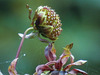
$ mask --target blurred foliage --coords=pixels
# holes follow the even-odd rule
[[[46,5],[52,7],[60,16],[62,22],[62,26],[63,30],[59,38],[55,43],[55,48],[57,49],[57,53],[58,57],[63,52],[63,48],[61,47],[65,47],[68,44],[73,42],[74,44],[73,48],[71,51],[74,56],[75,56],[75,60],[84,59],[88,61],[88,63],[82,66],[77,67],[89,73],[89,75],[99,75],[100,71],[100,58],[99,60],[100,52],[100,0],[0,0],[0,70],[5,74],[3,75],[8,75],[8,71],[7,70],[10,63],[15,57],[21,38],[17,35],[19,32],[23,33],[30,25],[31,21],[28,18],[28,11],[26,8],[26,4],[28,3],[33,10],[33,12],[32,17],[34,14],[34,12],[38,6],[43,5],[43,6]],[[20,52],[20,57],[18,61],[17,67],[18,73],[22,74],[21,75],[26,73],[31,74],[34,72],[37,65],[42,64],[47,62],[45,59],[44,54],[44,50],[47,44],[43,43],[42,43],[37,39],[39,38],[34,38],[36,39],[28,40],[26,39],[24,42],[21,53]],[[26,54],[26,56],[23,56],[23,54]]]

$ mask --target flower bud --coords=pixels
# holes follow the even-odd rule
[[[60,18],[58,14],[56,14],[56,12],[52,9],[50,7],[44,6],[40,6],[40,8],[39,6],[35,12],[35,14],[33,18],[33,24],[34,22],[33,27],[37,30],[38,30],[41,35],[50,39],[51,40],[56,40],[61,33],[62,29],[61,27],[62,23],[61,25],[61,20],[58,18]]]

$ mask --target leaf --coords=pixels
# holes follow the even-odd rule
[[[60,71],[63,65],[63,63],[61,59],[58,59],[56,63],[55,64],[55,70],[56,68],[59,72]]]
[[[88,75],[85,71],[78,69],[74,69],[70,71],[69,70],[68,74],[74,75],[78,75],[76,74],[80,73],[84,75]]]
[[[64,48],[64,51],[62,55],[61,54],[62,59],[61,57],[63,64],[64,65],[67,61],[70,56],[71,58],[71,62],[75,61],[74,60],[74,55],[72,58],[72,55],[70,51],[73,46],[73,43],[72,43],[68,45]]]
[[[52,71],[54,69],[51,69],[48,65],[42,64],[44,65],[38,65],[36,68],[36,73],[34,74],[38,75],[42,75],[40,74],[43,73],[45,71]]]
[[[36,35],[37,37],[37,33],[34,33],[32,32],[26,35],[25,36],[26,39],[31,39],[35,37]],[[17,34],[22,38],[24,35],[25,34],[19,33]]]
[[[72,43],[68,45],[64,48],[64,53],[69,56],[70,56],[71,52],[70,51],[73,46],[73,43]]]
[[[9,67],[8,66],[8,71],[10,75],[17,75],[17,71],[15,69],[18,58],[15,58],[11,63]]]
[[[74,61],[74,57],[71,53],[70,58],[72,64]]]
[[[66,49],[71,50],[72,46],[73,48],[73,43],[72,43],[68,45],[63,49],[68,50]]]
[[[86,60],[79,60],[71,64],[74,65],[82,65],[86,63],[88,61]]]
[[[54,43],[50,43],[45,49],[45,56],[48,61],[52,61],[56,60],[56,53],[55,55],[56,51],[54,47]]]
[[[53,65],[57,62],[55,61],[51,61],[45,64],[39,65],[36,67],[36,73],[35,71],[34,75],[40,75],[45,72],[47,73],[47,71],[53,71],[54,70]]]
[[[76,65],[82,65],[86,63],[88,61],[84,60],[79,60],[75,62],[68,65],[62,70],[67,71],[71,68],[71,66]]]
[[[65,65],[71,55],[70,49],[72,48],[73,44],[74,43],[67,45],[64,49],[64,51],[60,57],[55,64],[55,68],[58,70],[61,70],[62,66]],[[72,60],[73,62],[73,59]]]
[[[40,36],[38,36],[39,40],[44,43],[50,43],[48,40],[40,38]]]

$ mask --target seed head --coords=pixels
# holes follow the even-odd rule
[[[60,18],[58,14],[56,14],[56,12],[52,9],[50,7],[44,6],[40,6],[40,8],[39,6],[35,12],[35,14],[33,18],[33,25],[35,29],[39,31],[39,33],[45,37],[46,37],[52,40],[56,40],[61,33],[62,29],[61,27],[62,23],[61,25],[61,20],[58,18]]]

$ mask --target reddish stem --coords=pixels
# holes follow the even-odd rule
[[[24,40],[26,33],[24,31],[24,34],[20,43],[16,56],[16,58],[18,58],[22,47]]]
[[[22,39],[19,46],[17,53],[15,58],[18,58],[23,44],[24,40],[25,37],[28,31],[33,29],[33,27],[28,28],[26,31],[25,30],[23,37],[22,35]],[[17,62],[16,62],[15,67],[16,69],[16,66]]]
[[[23,44],[24,40],[25,37],[28,31],[33,29],[33,27],[28,28],[26,31],[25,31],[21,41],[16,55],[16,58],[18,58]]]

